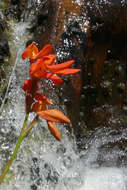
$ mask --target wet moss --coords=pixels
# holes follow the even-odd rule
[[[5,1],[1,1],[0,4],[0,9],[3,10],[6,8],[7,4]]]

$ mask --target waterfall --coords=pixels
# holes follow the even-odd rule
[[[101,128],[96,128],[95,133],[88,133],[88,137],[81,139],[84,145],[84,149],[79,152],[77,148],[74,135],[69,133],[64,125],[58,125],[59,130],[61,131],[62,137],[61,142],[57,142],[50,134],[48,130],[45,122],[40,121],[32,130],[29,135],[25,138],[19,151],[17,157],[13,163],[4,183],[0,187],[1,190],[75,190],[127,190],[127,168],[125,167],[126,161],[126,151],[119,148],[117,143],[121,141],[126,143],[127,139],[126,135],[127,133],[127,128],[113,129],[109,129],[102,126]],[[7,79],[8,83],[8,87],[1,107],[0,124],[0,171],[7,161],[13,150],[22,126],[25,112],[24,105],[24,94],[21,88],[23,82],[28,76],[28,63],[21,60],[21,54],[25,48],[25,44],[31,35],[27,31],[30,23],[28,22],[22,22],[16,23],[10,22],[10,27],[13,29],[12,34],[12,40],[9,45],[15,52],[15,60],[14,67],[10,68],[10,73]],[[57,99],[55,92],[54,92],[51,98]],[[61,106],[60,109],[66,112],[65,108]],[[6,106],[3,106],[6,100],[7,100]],[[29,1],[30,3],[35,1]],[[115,123],[115,120],[111,121]]]

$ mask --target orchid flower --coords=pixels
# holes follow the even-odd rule
[[[56,55],[54,54],[50,54],[52,55],[45,56],[41,59],[37,59],[36,62],[32,63],[30,67],[30,75],[33,77],[37,78],[41,79],[39,78],[44,78],[46,74],[46,73],[47,66],[53,65],[54,63],[54,59],[55,61]]]
[[[31,79],[27,79],[29,80],[25,80],[22,86],[22,89],[28,94],[32,94],[32,91],[34,90],[35,92],[39,90],[37,89],[39,89],[36,81]],[[33,89],[33,88],[34,88],[34,89]]]
[[[34,95],[38,90],[39,89],[38,86],[37,82],[39,82],[37,80],[30,79],[26,80],[25,80],[22,86],[22,88],[25,92],[25,101],[26,111],[28,114],[31,108],[32,103],[34,102],[33,97],[34,99]]]
[[[47,109],[47,104],[53,105],[53,102],[41,93],[38,93],[39,89],[38,82],[43,78],[51,80],[55,85],[59,85],[62,84],[63,80],[61,79],[59,75],[63,75],[74,74],[81,71],[80,69],[70,68],[74,62],[74,60],[71,60],[60,64],[56,64],[55,62],[56,56],[55,54],[50,54],[53,48],[50,44],[46,45],[43,49],[39,51],[37,47],[34,43],[31,43],[24,51],[22,54],[22,58],[23,60],[27,58],[29,58],[30,64],[30,75],[31,79],[25,80],[22,86],[23,91],[24,89],[25,95],[25,100],[26,112],[20,135],[17,141],[17,143],[13,152],[10,158],[2,172],[1,176],[0,177],[0,184],[1,184],[11,165],[16,156],[21,144],[23,140],[27,135],[36,123],[37,122],[39,117],[47,121],[47,125],[50,132],[56,139],[60,141],[61,139],[61,135],[59,131],[54,123],[65,123],[70,124],[70,122],[69,118],[60,111],[56,109]],[[35,116],[33,120],[28,124],[29,115],[31,112],[35,112]]]
[[[61,135],[55,124],[53,124],[53,123],[48,121],[47,124],[48,124],[48,128],[51,134],[59,141],[61,140]]]
[[[72,74],[82,71],[79,69],[69,68],[74,62],[74,60],[72,60],[59,64],[55,65],[51,65],[47,66],[47,69],[52,73],[58,74],[59,75],[63,75]]]
[[[30,59],[32,63],[30,67],[30,76],[37,79],[46,78],[52,80],[55,85],[59,85],[63,82],[61,78],[57,75],[65,75],[72,74],[82,71],[79,69],[70,68],[74,62],[74,60],[72,60],[59,64],[55,64],[56,55],[54,54],[50,54],[52,50],[52,45],[46,45],[39,53],[37,46],[33,43],[29,45],[23,53],[22,56],[23,59],[27,58],[31,58]],[[34,62],[32,61],[35,60]]]
[[[32,105],[31,113],[32,112],[36,112],[36,114],[47,121],[48,127],[48,128],[53,136],[58,140],[62,139],[61,138],[61,135],[55,124],[52,122],[63,123],[70,123],[70,121],[63,113],[56,109],[47,109],[46,105],[48,104],[53,105],[53,102],[47,98],[42,94],[36,93],[34,98],[38,101],[36,102]]]
[[[42,58],[42,57],[47,55],[51,52],[53,48],[52,45],[49,44],[44,47],[39,53],[39,51],[37,47],[34,43],[31,43],[25,50],[22,54],[22,58],[23,60],[27,58],[31,59],[30,60],[31,63],[33,60],[34,60]]]
[[[35,101],[36,100],[38,101],[34,102],[33,106],[32,104],[31,112],[40,112],[38,111],[46,110],[46,105],[48,104],[53,105],[53,102],[47,98],[47,97],[42,94],[38,93],[36,93],[34,97]]]

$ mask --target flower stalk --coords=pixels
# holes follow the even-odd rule
[[[49,53],[53,50],[52,45],[46,45],[39,53],[39,51],[37,47],[34,43],[31,43],[25,50],[22,54],[22,59],[24,59],[29,58],[30,68],[30,79],[25,80],[22,86],[23,91],[24,89],[25,95],[25,107],[26,113],[23,125],[16,145],[14,151],[2,172],[1,176],[0,177],[0,184],[2,183],[13,161],[16,157],[17,153],[24,138],[25,137],[26,137],[33,127],[37,122],[39,117],[46,120],[48,128],[51,134],[52,135],[59,141],[61,140],[61,136],[60,132],[54,123],[68,123],[69,125],[70,121],[69,118],[60,111],[56,109],[47,109],[47,105],[50,104],[51,106],[55,104],[43,94],[41,92],[40,94],[39,84],[40,80],[45,79],[51,80],[54,84],[55,85],[61,85],[63,81],[61,77],[59,76],[63,75],[74,74],[81,71],[79,70],[81,69],[70,68],[74,62],[74,60],[71,60],[60,64],[56,64],[55,60],[57,55]],[[28,126],[28,118],[30,113],[33,112],[36,114],[34,118]]]
[[[22,142],[24,137],[24,131],[27,124],[29,114],[26,114],[22,128],[21,133],[20,131],[20,136],[19,137],[16,145],[13,153],[10,159],[7,163],[5,167],[2,172],[1,176],[0,177],[0,184],[3,182],[4,178],[6,175],[12,163],[16,156]]]

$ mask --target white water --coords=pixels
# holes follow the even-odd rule
[[[120,151],[117,147],[113,147],[110,151],[104,150],[100,151],[100,147],[108,143],[113,143],[126,138],[127,130],[122,128],[119,135],[112,135],[108,130],[98,129],[94,135],[87,139],[83,139],[85,146],[84,150],[79,153],[77,151],[74,137],[70,135],[64,126],[60,125],[58,126],[62,134],[62,141],[58,142],[52,137],[48,131],[45,123],[41,121],[31,132],[29,136],[25,139],[17,156],[5,181],[0,187],[1,190],[29,190],[33,189],[42,190],[127,190],[127,170],[124,164],[124,160],[118,167],[118,157],[126,156],[126,152]],[[0,158],[1,161],[0,168],[1,169],[3,165],[13,150],[23,122],[24,116],[24,97],[21,85],[28,75],[28,65],[21,60],[21,54],[25,46],[28,35],[25,28],[29,27],[29,23],[22,23],[16,24],[12,23],[14,31],[13,34],[13,43],[16,54],[15,65],[9,80],[9,87],[7,92],[8,102],[8,106],[4,108],[0,117]],[[100,156],[103,163],[101,164],[98,163],[98,157]],[[9,176],[11,176],[10,180],[8,181]]]

